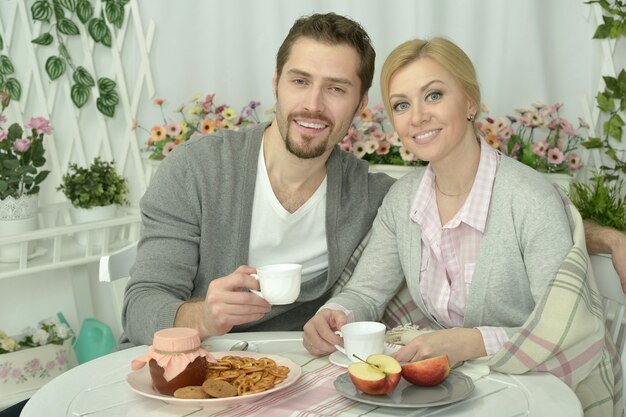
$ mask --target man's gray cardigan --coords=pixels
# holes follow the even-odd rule
[[[563,260],[573,245],[567,216],[560,195],[554,187],[536,171],[508,157],[501,157],[494,185],[486,226],[468,295],[465,312],[464,327],[488,326],[505,327],[510,336],[514,328],[523,324],[555,275]],[[419,171],[405,176],[393,185],[383,203],[372,228],[372,235],[348,283],[341,293],[329,300],[354,311],[356,320],[378,320],[382,315],[384,307],[406,279],[412,299],[436,329],[440,326],[427,311],[420,289],[420,271],[426,267],[421,258],[421,228],[411,220],[409,213],[424,171]]]
[[[176,311],[184,301],[194,298],[204,298],[209,284],[212,280],[229,274],[248,260],[252,208],[258,160],[263,133],[268,124],[264,123],[250,129],[239,131],[222,130],[215,135],[193,139],[177,147],[160,165],[140,204],[143,226],[137,257],[125,295],[122,316],[125,335],[122,339],[137,344],[151,344],[154,331],[173,326]],[[339,277],[354,250],[369,230],[380,205],[393,180],[384,174],[368,174],[368,163],[335,147],[327,163],[327,189],[326,222],[329,269],[318,277],[304,283],[297,303],[284,306],[273,306],[271,311],[260,321],[235,327],[231,331],[299,330],[327,299],[329,290]]]

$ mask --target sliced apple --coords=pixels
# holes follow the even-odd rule
[[[405,364],[401,367],[402,369],[401,374],[404,379],[413,384],[426,387],[436,385],[444,381],[449,375],[450,369],[447,355],[441,355],[435,357]]]
[[[394,358],[384,354],[377,354],[369,356],[365,362],[359,362],[351,363],[348,367],[348,372],[351,379],[356,388],[367,394],[374,395],[384,395],[394,390],[401,380],[401,364]]]

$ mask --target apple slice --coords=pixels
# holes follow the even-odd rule
[[[445,380],[449,376],[450,369],[447,355],[441,355],[435,357],[405,364],[401,367],[402,369],[401,374],[404,379],[413,384],[426,387],[437,385]]]
[[[375,354],[369,356],[366,361],[362,362],[351,363],[348,367],[348,372],[351,379],[356,388],[367,394],[374,395],[384,395],[394,390],[399,383],[401,378],[401,364],[394,358],[384,354]]]

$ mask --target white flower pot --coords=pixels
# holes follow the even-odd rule
[[[25,348],[15,352],[0,354],[0,398],[8,397],[17,393],[34,390],[39,388],[52,379],[67,370],[71,352],[71,338],[65,341],[63,345],[50,344],[32,348]]]
[[[116,205],[111,205],[107,206],[103,206],[93,207],[89,209],[79,208],[73,207],[71,214],[73,224],[83,224],[96,222],[114,218],[116,214],[118,206]],[[104,230],[89,230],[87,231],[76,233],[76,238],[79,244],[86,246],[90,235],[92,244],[96,246],[102,246],[104,242]]]
[[[569,186],[573,180],[573,176],[563,173],[543,173],[544,177],[557,186],[563,191],[567,193],[569,189]]]
[[[38,226],[37,211],[38,213],[38,194],[25,195],[18,198],[8,197],[4,200],[0,200],[0,239],[13,236],[20,235],[36,230]],[[19,262],[21,253],[21,243],[10,243],[6,244],[0,244],[0,262]],[[29,242],[28,255],[32,255],[35,251],[34,242]]]
[[[394,178],[398,179],[409,173],[419,169],[425,169],[425,167],[413,166],[390,165],[384,164],[370,164],[369,167],[369,172],[376,173],[382,172]]]

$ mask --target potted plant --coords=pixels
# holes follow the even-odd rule
[[[12,123],[7,129],[3,126],[7,120],[0,111],[0,238],[24,233],[37,229],[38,195],[41,183],[47,178],[49,171],[41,168],[46,164],[44,142],[44,135],[52,133],[53,129],[47,119],[40,117],[29,118],[26,122],[23,129],[19,123]],[[13,244],[0,245],[0,261],[19,261],[21,248],[19,243]],[[35,247],[29,247],[29,253],[33,252]]]
[[[390,125],[382,105],[377,105],[370,108],[366,108],[354,118],[347,135],[340,143],[340,147],[347,152],[351,152],[359,158],[370,162],[370,172],[384,172],[393,177],[398,178],[420,166],[426,166],[427,162],[419,160],[403,146],[398,136]]]
[[[72,216],[74,223],[78,224],[104,220],[114,217],[118,206],[128,204],[126,197],[128,191],[127,180],[117,173],[114,162],[103,161],[100,157],[96,157],[93,162],[88,168],[80,167],[74,163],[70,163],[68,172],[63,175],[61,184],[57,187],[71,202],[73,207]],[[82,233],[77,236],[80,243],[86,243],[86,235]],[[95,239],[97,243],[101,243],[102,237]]]

